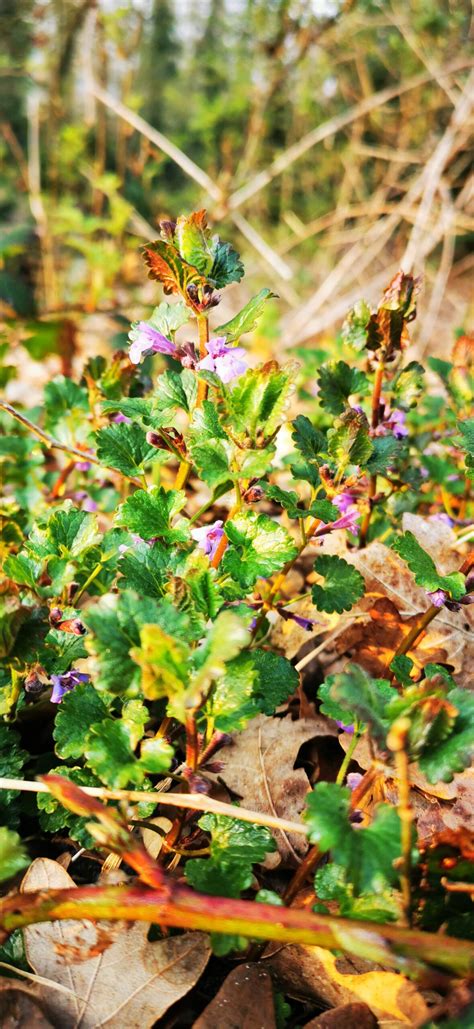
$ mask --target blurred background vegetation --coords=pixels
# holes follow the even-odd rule
[[[1,381],[12,398],[22,397],[16,366],[29,358],[42,359],[44,374],[71,369],[77,352],[123,345],[130,318],[144,315],[157,299],[155,286],[146,281],[137,247],[157,234],[158,219],[205,206],[214,225],[243,253],[249,280],[229,292],[234,309],[261,285],[270,285],[280,297],[262,328],[256,348],[295,347],[300,351],[331,334],[353,302],[362,296],[373,302],[400,265],[424,278],[416,346],[448,355],[455,328],[466,327],[472,283],[472,154],[469,133],[473,97],[469,47],[471,4],[466,0],[217,0],[14,0],[0,0],[0,31],[3,44],[0,68],[0,318],[3,330]]]

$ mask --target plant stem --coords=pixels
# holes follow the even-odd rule
[[[434,605],[431,605],[421,616],[404,639],[403,639],[395,652],[394,657],[405,655],[430,623],[435,617],[439,613],[440,609]]]
[[[197,314],[197,320],[199,339],[199,354],[201,361],[207,354],[207,344],[209,340],[209,325],[207,315]],[[182,489],[186,484],[190,474],[192,466],[190,462],[183,460],[179,466],[174,485],[174,489]],[[202,379],[198,379],[198,383],[196,403],[196,408],[200,408],[207,397],[208,387],[206,382]]]
[[[345,754],[338,772],[336,780],[336,785],[342,785],[349,765],[360,738],[360,733],[354,732],[351,741]]]
[[[392,925],[379,926],[374,922],[366,923],[263,904],[200,894],[164,878],[162,888],[154,889],[127,885],[99,887],[93,886],[9,895],[0,905],[0,927],[7,933],[30,924],[69,919],[142,921],[194,930],[215,931],[264,939],[279,940],[286,944],[299,943],[339,950],[368,959],[417,977],[426,984],[446,983],[445,975],[439,969],[461,977],[467,975],[472,965],[472,947],[469,941],[450,938],[448,947],[445,937]],[[431,972],[425,966],[433,965],[435,970]]]
[[[217,569],[228,545],[228,537],[224,534],[219,542],[211,561],[211,566]],[[240,509],[241,505],[241,500],[235,503],[227,515],[226,522],[230,521]]]
[[[411,925],[411,858],[413,827],[413,815],[410,803],[409,763],[408,748],[408,737],[411,724],[408,718],[402,717],[393,723],[387,738],[387,746],[395,754],[395,765],[397,777],[398,795],[398,809],[401,827],[402,865],[400,879],[404,920],[406,925]]]
[[[193,711],[186,714],[185,728],[186,734],[186,764],[192,771],[196,771],[198,766],[199,752],[199,743],[196,720],[195,712]]]
[[[88,450],[83,450],[62,443],[50,435],[18,411],[12,405],[0,400],[0,409],[4,410],[14,418],[34,435],[49,448],[59,450],[68,454],[72,454],[82,462],[86,461],[90,463],[112,472],[131,482],[136,486],[141,487],[143,483],[138,479],[121,472],[117,469],[109,468],[100,461],[95,454]]]
[[[382,390],[384,370],[384,361],[382,357],[378,364],[375,376],[372,396],[371,415],[371,426],[374,431],[379,424],[381,392]],[[366,545],[373,507],[373,500],[376,494],[377,488],[377,474],[370,477],[368,496],[368,510],[362,521],[361,526],[359,542],[359,549],[363,549]]]
[[[308,851],[305,857],[301,862],[295,872],[283,895],[283,900],[289,905],[304,886],[307,880],[316,867],[323,855],[321,853],[317,845],[313,845]]]

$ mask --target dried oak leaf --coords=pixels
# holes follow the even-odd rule
[[[6,1029],[53,1029],[53,1023],[49,1020],[44,1012],[41,1002],[41,987],[37,984],[27,985],[16,979],[0,977],[0,1025]]]
[[[338,730],[334,722],[321,716],[293,721],[288,718],[271,718],[261,715],[252,720],[246,729],[234,737],[231,743],[220,752],[219,757],[223,767],[219,777],[231,791],[241,798],[244,807],[296,821],[300,819],[310,785],[304,768],[294,769],[300,747],[308,741],[317,737],[337,736]],[[265,862],[266,867],[274,867],[282,861],[298,862],[305,853],[308,847],[305,836],[274,832],[279,854],[269,855]]]
[[[400,975],[367,962],[356,962],[335,957],[330,951],[316,946],[292,945],[278,948],[272,943],[264,953],[265,967],[269,970],[281,989],[293,997],[315,999],[334,1007],[358,1001],[365,1003],[379,1020],[379,1024],[386,1029],[404,1029],[408,1026],[423,1024],[428,1015],[428,1008],[422,995],[409,980]]]
[[[314,1018],[303,1027],[303,1029],[356,1029],[378,1029],[379,1023],[368,1006],[367,1004],[354,1002],[349,1004],[337,1007],[324,1012],[320,1015]]]
[[[243,963],[230,972],[214,999],[210,1002],[194,1024],[192,1029],[243,1029],[276,1029],[275,1012],[271,977],[260,964]]]
[[[207,936],[199,932],[187,933],[150,943],[147,939],[149,925],[145,923],[116,923],[80,921],[59,921],[29,926],[24,930],[25,951],[28,961],[36,973],[68,989],[68,993],[43,986],[42,995],[48,1015],[63,1029],[97,1029],[109,1026],[113,1029],[147,1029],[195,985],[205,968],[211,953]],[[76,885],[66,871],[55,861],[41,858],[34,861],[24,877],[21,888],[25,892],[52,889],[72,888]]]

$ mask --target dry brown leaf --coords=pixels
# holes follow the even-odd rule
[[[261,964],[243,963],[229,973],[217,994],[194,1024],[192,1029],[265,1029],[276,1029],[272,982],[270,975],[263,968]]]
[[[324,1012],[304,1025],[304,1029],[377,1029],[379,1023],[369,1008],[366,1004],[354,1002],[349,1004],[337,1007]]]
[[[0,1024],[3,1029],[53,1029],[53,1024],[47,1017],[43,1009],[40,998],[41,992],[38,986],[22,984],[19,980],[0,977]]]
[[[305,769],[293,769],[299,749],[306,741],[319,736],[337,736],[338,730],[333,722],[320,716],[292,721],[288,718],[271,718],[261,715],[252,720],[246,729],[233,738],[232,743],[220,752],[219,758],[223,765],[220,777],[231,791],[239,795],[244,806],[256,811],[268,813],[292,820],[299,820],[304,807],[306,795],[310,787]],[[309,847],[304,837],[275,831],[279,854],[270,855],[265,863],[267,867],[275,867],[280,861],[299,861]]]
[[[337,958],[329,951],[319,947],[298,945],[276,948],[272,944],[265,952],[265,965],[277,979],[281,988],[294,997],[305,997],[324,1002],[329,1005],[336,1006],[358,1001],[367,1004],[379,1020],[379,1025],[385,1029],[394,1029],[421,1024],[428,1014],[428,1009],[424,999],[413,983],[396,973],[379,969],[357,972],[353,964],[346,959]]]
[[[205,968],[210,955],[209,938],[202,932],[188,933],[149,943],[146,937],[150,926],[145,923],[121,923],[62,921],[28,926],[24,931],[25,949],[29,963],[36,973],[64,986],[71,991],[71,995],[44,988],[43,994],[48,1014],[64,1029],[96,1029],[108,1026],[112,1029],[147,1029],[195,985]],[[21,887],[24,892],[51,889],[73,888],[75,884],[68,874],[57,862],[42,858],[34,861],[25,876]]]

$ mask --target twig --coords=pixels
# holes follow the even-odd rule
[[[223,802],[218,801],[201,794],[155,793],[156,804],[224,815],[248,822],[267,826],[278,830],[306,835],[308,830],[303,824],[260,812],[253,811]],[[154,797],[153,793],[142,791],[112,790],[99,787],[80,787],[86,794],[105,800],[122,800],[132,802],[150,802]],[[0,790],[16,790],[39,793],[50,793],[49,787],[44,783],[28,780],[0,778]]]
[[[86,461],[118,475],[137,486],[142,487],[143,483],[135,477],[129,476],[115,468],[110,468],[102,463],[94,453],[88,450],[82,450],[69,445],[64,444],[53,437],[34,423],[8,403],[0,400],[0,408],[8,413],[33,434],[49,448],[59,450],[68,454],[72,454],[82,462]]]
[[[228,203],[229,210],[234,210],[241,206],[310,149],[318,143],[335,134],[352,122],[405,93],[431,81],[434,76],[430,73],[422,73],[408,79],[394,87],[388,87],[363,100],[349,109],[312,130],[300,140],[277,157],[268,168],[258,173],[230,197]],[[471,65],[469,60],[465,59],[450,63],[436,72],[437,79],[452,75]]]

